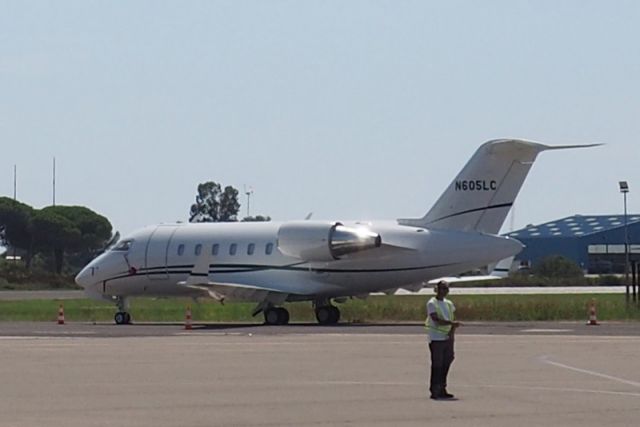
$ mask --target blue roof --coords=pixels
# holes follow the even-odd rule
[[[614,229],[624,226],[624,215],[574,215],[554,221],[552,221],[538,225],[529,225],[525,228],[508,233],[505,235],[516,238],[556,238],[579,237]],[[635,215],[627,214],[627,225],[640,223],[640,215],[634,214]]]

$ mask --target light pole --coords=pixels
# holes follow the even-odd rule
[[[629,284],[629,246],[628,237],[627,214],[627,194],[629,191],[629,187],[627,181],[619,181],[619,187],[620,191],[623,195],[624,205],[624,230],[625,252],[625,284],[627,288],[627,296],[628,298]],[[634,293],[634,300],[635,298],[635,291]]]
[[[253,193],[253,188],[250,186],[248,190],[247,189],[246,185],[244,188],[245,194],[247,197],[247,217],[250,217],[250,200],[251,196]]]

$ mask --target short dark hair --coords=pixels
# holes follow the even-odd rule
[[[434,287],[434,291],[437,292],[440,288],[444,288],[449,289],[449,284],[448,282],[444,280],[441,280],[437,282]]]
[[[448,282],[444,280],[440,280],[436,285],[438,287],[445,287],[449,288],[449,284]]]

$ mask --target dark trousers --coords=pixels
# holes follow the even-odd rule
[[[429,345],[431,356],[431,365],[430,388],[431,393],[435,395],[440,395],[447,386],[447,376],[451,365],[454,359],[454,342],[453,337],[444,341],[432,341]]]

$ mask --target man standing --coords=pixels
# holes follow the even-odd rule
[[[455,306],[451,301],[445,298],[449,292],[449,284],[445,281],[439,281],[435,288],[436,296],[431,298],[427,304],[427,318],[425,324],[428,330],[429,346],[431,357],[431,366],[430,385],[431,399],[450,399],[455,397],[447,391],[447,377],[451,364],[454,359],[454,330],[461,325],[460,322],[455,321]]]

